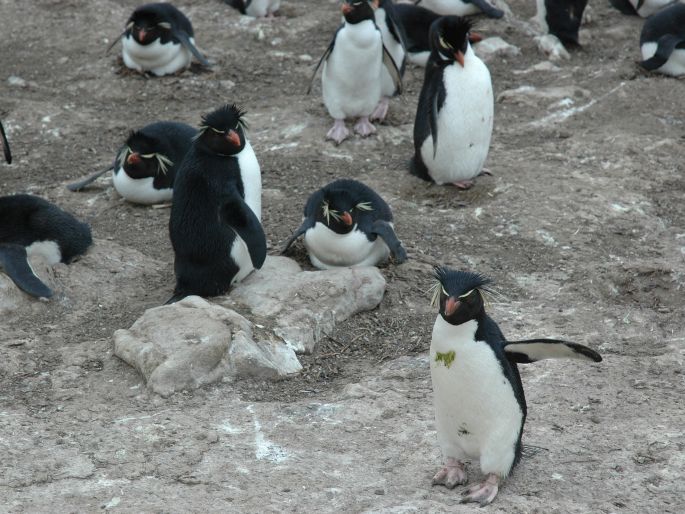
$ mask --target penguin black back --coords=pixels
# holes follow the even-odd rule
[[[189,20],[180,10],[170,3],[149,3],[136,8],[128,20],[126,34],[130,34],[140,45],[147,45],[158,39],[162,44],[172,41],[180,43],[180,39],[174,34],[178,30],[185,32],[189,37],[193,37],[194,33],[192,25]]]
[[[432,23],[441,16],[430,10],[417,5],[405,4],[396,4],[394,9],[398,22],[403,28],[406,37],[407,51],[413,53],[421,52],[430,50],[429,31]]]

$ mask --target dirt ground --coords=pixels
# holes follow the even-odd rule
[[[405,94],[392,102],[389,120],[369,139],[354,138],[337,147],[322,139],[331,122],[321,102],[319,81],[310,97],[304,95],[312,70],[340,20],[337,1],[284,1],[282,15],[272,22],[245,19],[217,0],[176,3],[193,21],[197,43],[215,64],[211,72],[194,68],[178,76],[150,79],[121,70],[117,51],[104,52],[138,2],[97,0],[0,0],[0,111],[16,161],[0,167],[0,193],[30,192],[47,198],[91,223],[96,241],[88,261],[104,260],[98,279],[107,286],[61,291],[53,301],[0,319],[0,512],[41,512],[468,512],[478,507],[458,505],[459,492],[429,485],[438,464],[427,355],[435,312],[429,305],[430,269],[437,263],[491,275],[501,296],[488,310],[511,338],[562,336],[595,347],[605,358],[600,365],[550,360],[521,368],[530,410],[523,443],[545,448],[519,464],[488,511],[512,513],[685,512],[683,408],[685,205],[685,82],[644,73],[636,66],[641,19],[622,15],[604,2],[592,2],[592,18],[582,31],[583,48],[553,71],[530,69],[544,60],[521,22],[534,15],[534,1],[509,2],[517,21],[478,19],[480,33],[500,36],[521,49],[521,55],[490,61],[495,95],[524,86],[568,88],[570,94],[555,98],[506,96],[495,107],[495,128],[487,166],[493,173],[467,192],[425,183],[407,174],[415,110],[423,69],[408,67]],[[313,355],[304,357],[301,377],[275,383],[223,383],[163,399],[147,392],[137,372],[112,355],[112,332],[130,326],[146,309],[163,303],[173,291],[173,258],[167,231],[169,209],[151,209],[122,202],[106,178],[79,195],[66,190],[64,185],[108,165],[129,130],[163,118],[198,125],[200,116],[225,102],[237,102],[247,109],[251,140],[263,169],[265,231],[273,254],[299,224],[304,201],[313,190],[338,177],[353,177],[375,188],[394,208],[397,232],[410,254],[407,264],[382,268],[389,285],[379,308],[344,322]],[[114,247],[146,269],[133,280],[118,280],[107,252]],[[293,257],[309,268],[302,245],[296,245]],[[472,481],[480,476],[477,464],[469,468]],[[78,273],[78,263],[59,273]]]

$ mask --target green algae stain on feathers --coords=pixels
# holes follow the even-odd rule
[[[437,352],[435,356],[435,362],[443,362],[446,368],[450,368],[455,358],[455,351],[450,351],[445,353]]]

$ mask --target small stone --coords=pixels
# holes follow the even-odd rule
[[[374,494],[379,495],[384,495],[385,493],[384,489],[375,489],[374,492]]]
[[[11,75],[7,80],[9,86],[14,87],[18,87],[22,88],[27,87],[27,83],[23,78],[13,75]]]

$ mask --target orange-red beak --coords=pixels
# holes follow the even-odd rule
[[[129,155],[126,162],[130,165],[135,165],[141,162],[141,159],[139,154],[134,152]]]
[[[240,138],[238,133],[234,130],[229,130],[229,131],[226,136],[226,139],[234,146],[239,147],[240,145]]]
[[[341,216],[341,218],[344,224],[348,226],[352,226],[353,222],[352,216],[351,216],[349,212],[345,211]]]
[[[462,50],[458,50],[454,55],[457,62],[463,67],[464,65],[464,54],[460,51]]]
[[[140,29],[138,33],[139,40],[144,43],[147,33],[145,29]]]
[[[445,307],[445,314],[446,316],[450,316],[456,312],[456,311],[460,305],[460,301],[452,297],[449,297],[446,302]]]
[[[470,32],[469,35],[469,39],[470,43],[477,43],[483,40],[483,36],[479,33],[475,32]]]
[[[352,5],[347,3],[343,3],[341,8],[343,16],[344,15],[346,15],[353,11],[354,9]]]

